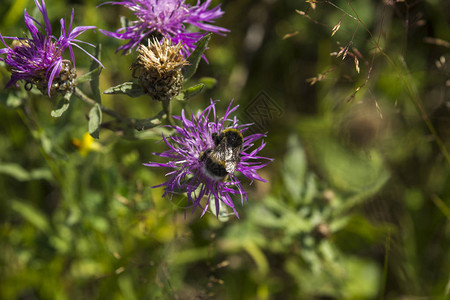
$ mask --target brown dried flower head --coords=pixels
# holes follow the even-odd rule
[[[51,97],[53,97],[55,92],[59,96],[63,96],[67,93],[73,93],[75,89],[76,85],[75,80],[77,76],[75,68],[70,60],[62,60],[61,69],[58,75],[53,78],[50,90],[51,92]],[[28,78],[25,84],[25,90],[31,90],[35,85],[45,96],[48,92],[48,88],[47,71],[44,67],[42,70],[36,71],[36,73]],[[31,46],[27,40],[13,40],[10,47],[14,49],[21,48],[30,48]],[[35,62],[30,61],[30,64],[34,64],[36,66],[40,66]]]
[[[141,85],[152,98],[161,101],[167,101],[178,95],[182,87],[184,77],[180,71],[188,63],[180,53],[182,46],[181,42],[173,46],[169,39],[163,38],[160,43],[156,38],[149,42],[148,46],[140,45],[138,49],[139,54],[137,60],[131,65],[132,76],[139,79]]]
[[[77,76],[75,68],[73,66],[71,61],[67,60],[63,60],[61,68],[59,75],[54,78],[51,85],[51,89],[52,97],[54,92],[58,95],[63,96],[67,93],[71,93],[75,92],[76,84],[75,80]],[[35,78],[25,84],[25,89],[31,90],[33,84],[45,95],[47,94],[48,82],[45,77],[45,73],[43,72],[40,77]]]

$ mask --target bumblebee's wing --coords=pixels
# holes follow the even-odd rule
[[[226,143],[221,143],[211,152],[210,157],[214,160],[223,163],[225,168],[228,173],[234,173],[238,163],[240,162],[240,147],[236,148],[229,147]]]
[[[225,162],[225,167],[226,171],[230,174],[233,174],[236,169],[237,165],[239,161],[235,160],[230,160]]]
[[[223,162],[227,160],[227,156],[228,158],[230,155],[230,151],[229,147],[227,147],[226,143],[220,143],[211,151],[210,156],[213,160],[220,162]]]

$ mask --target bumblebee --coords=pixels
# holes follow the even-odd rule
[[[240,131],[233,128],[223,130],[220,134],[214,133],[211,136],[214,142],[214,147],[203,152],[198,160],[204,162],[204,171],[212,178],[218,180],[226,180],[229,174],[233,174],[240,160],[240,156],[243,146],[244,139]]]

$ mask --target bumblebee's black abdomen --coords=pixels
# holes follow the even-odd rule
[[[214,147],[206,150],[200,155],[199,160],[200,162],[204,162],[204,171],[214,179],[225,180],[229,174],[233,174],[237,167],[240,161],[240,155],[242,150],[244,139],[240,131],[234,128],[228,128],[219,133],[212,133],[211,137],[214,143]]]
[[[219,177],[224,177],[228,175],[228,173],[225,167],[221,164],[212,160],[211,158],[207,158],[205,162],[205,169],[213,175]]]

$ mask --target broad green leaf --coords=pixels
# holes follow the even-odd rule
[[[94,77],[98,77],[100,74],[103,68],[100,66],[98,66],[98,67],[87,73],[79,77],[75,80],[77,84],[79,84],[88,81],[92,81]]]
[[[126,296],[127,299],[132,300],[136,300],[139,298],[138,297],[135,292],[136,288],[133,284],[133,283],[137,284],[132,276],[128,273],[123,275],[118,278],[118,287],[119,287],[122,294],[122,295]]]
[[[13,163],[3,163],[3,161],[0,165],[0,174],[2,173],[10,176],[14,178],[19,181],[26,181],[30,179],[30,174],[24,168],[17,164]]]
[[[34,169],[30,171],[30,179],[33,180],[41,180],[39,179],[47,180],[49,181],[53,179],[53,176],[50,170],[45,168],[40,168],[42,169]]]
[[[88,258],[83,258],[81,259],[75,260],[71,265],[71,271],[70,269],[71,274],[74,278],[81,279],[86,279],[103,274],[104,270],[102,265],[101,265],[99,261]]]
[[[101,68],[98,72],[94,72],[91,77],[90,84],[93,98],[99,103],[101,103],[101,93],[99,87],[99,82],[100,84],[99,78],[100,72],[101,74]],[[96,48],[94,56],[100,61],[101,57],[101,44],[98,44]],[[96,70],[99,67],[97,62],[93,59],[91,63],[90,70],[91,72]]]
[[[101,109],[99,104],[96,104],[96,105],[92,107],[89,113],[89,134],[96,139],[100,138],[99,137],[99,128],[102,121],[102,114]]]
[[[2,162],[0,165],[0,174],[8,175],[14,178],[19,181],[38,180],[42,179],[47,180],[51,180],[52,176],[51,172],[47,169],[44,168],[40,169],[34,169],[30,171],[26,170],[18,164],[12,163],[6,163]]]
[[[346,274],[342,291],[344,299],[372,299],[376,298],[378,291],[378,283],[380,282],[381,274],[380,266],[373,261],[353,256],[346,256],[342,263],[344,264],[346,269]]]
[[[42,147],[45,153],[50,154],[52,154],[53,147],[53,143],[54,141],[47,135],[45,131],[40,131],[38,134],[38,138],[40,139]]]
[[[19,214],[24,219],[29,222],[38,229],[44,232],[48,232],[50,230],[50,226],[47,219],[45,215],[29,204],[27,203],[15,200],[11,200],[11,208]]]
[[[211,34],[207,34],[197,43],[196,48],[191,54],[188,58],[189,65],[185,66],[182,70],[182,74],[183,74],[185,80],[187,80],[191,78],[195,73],[197,69],[199,63],[207,47],[209,41],[211,37]]]
[[[374,151],[369,152],[355,152],[343,145],[332,133],[333,120],[324,119],[316,120],[303,120],[299,125],[300,135],[307,144],[311,154],[311,159],[322,176],[333,186],[330,187],[343,191],[353,193],[360,196],[355,202],[366,198],[380,189],[389,177],[389,173],[381,156],[378,152]]]
[[[61,117],[64,112],[69,108],[70,102],[71,93],[66,93],[66,95],[58,101],[55,108],[51,111],[51,116],[57,118],[57,117]]]
[[[139,131],[148,129],[153,128],[160,125],[161,123],[161,119],[152,117],[154,118],[140,119],[136,119],[134,125],[135,129]]]
[[[203,91],[204,85],[205,84],[201,83],[196,85],[195,85],[186,89],[182,90],[182,96],[183,98],[179,101],[185,101]]]
[[[145,92],[139,83],[135,82],[126,82],[114,87],[112,87],[104,91],[104,94],[125,94],[131,97],[138,97],[144,94],[145,94]]]
[[[211,77],[204,77],[200,78],[199,82],[204,84],[205,86],[205,88],[210,89],[214,87],[217,83],[217,80],[215,78]]]
[[[220,222],[227,222],[229,219],[230,214],[226,205],[222,203],[223,202],[219,200],[218,202],[219,206],[217,209],[216,204],[216,202],[214,197],[211,197],[209,204],[209,208],[211,212],[215,215]],[[232,212],[231,215],[233,215]]]
[[[23,101],[24,98],[28,97],[26,92],[22,89],[16,90],[18,89],[9,89],[5,90],[0,91],[0,102],[1,102],[8,108],[14,109],[17,108],[22,105]]]
[[[306,157],[298,137],[294,135],[291,135],[288,140],[288,148],[289,150],[285,157],[283,165],[283,179],[286,188],[288,192],[294,201],[294,202],[299,203],[301,200],[301,195],[304,188],[305,181],[306,163]]]
[[[18,96],[13,93],[10,93],[7,98],[6,101],[6,106],[10,108],[17,108],[22,105],[23,101],[23,99],[22,98]]]
[[[10,2],[12,3],[8,12],[4,18],[2,18],[2,28],[4,28],[9,25],[11,24],[15,24],[17,20],[21,18],[23,15],[24,9],[26,8],[28,1],[26,0],[16,0],[18,1],[14,1]]]

